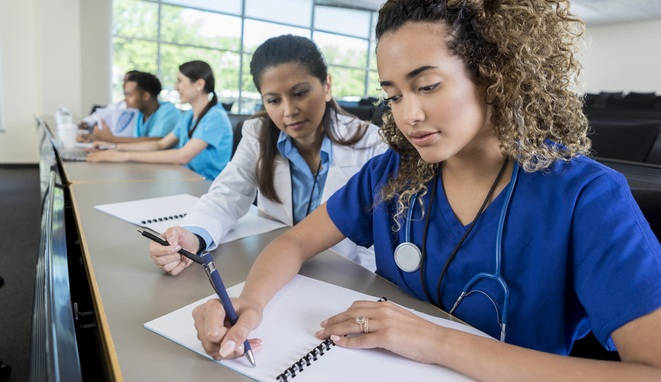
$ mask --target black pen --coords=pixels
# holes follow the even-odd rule
[[[238,317],[225,288],[224,284],[220,275],[216,268],[210,253],[205,251],[202,255],[197,255],[181,248],[178,253],[201,265],[202,265],[213,288],[220,299],[226,313],[231,324],[234,325],[238,319]],[[164,246],[169,246],[170,244],[154,231],[144,227],[138,229],[138,233]],[[257,365],[250,345],[247,339],[244,342],[244,353],[253,368]]]

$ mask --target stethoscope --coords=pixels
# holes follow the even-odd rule
[[[500,341],[505,341],[508,316],[509,300],[509,286],[502,276],[501,260],[502,256],[502,242],[504,226],[512,195],[517,181],[519,165],[515,160],[512,171],[511,180],[506,189],[505,200],[501,209],[498,225],[496,241],[496,254],[495,269],[493,273],[482,272],[475,275],[464,285],[461,293],[448,313],[453,314],[456,309],[466,296],[474,292],[483,293],[493,303],[497,316],[499,311],[495,302],[485,292],[469,290],[481,279],[488,279],[497,281],[503,291],[503,310],[499,322],[501,328]],[[435,197],[436,191],[437,178],[435,176],[430,198],[428,211],[425,215],[425,220],[422,250],[410,240],[410,227],[414,206],[417,194],[413,195],[407,213],[407,218],[405,228],[405,241],[399,244],[394,251],[394,259],[399,269],[405,272],[414,272],[422,268],[420,274],[424,291],[430,301],[435,302],[428,291],[424,274],[424,269],[426,253],[426,241],[432,206],[432,202]],[[479,219],[494,191],[497,184],[501,177],[508,162],[506,160],[475,218],[447,260],[439,277],[437,288],[440,300],[440,291],[441,281],[450,263],[454,258],[459,249]]]

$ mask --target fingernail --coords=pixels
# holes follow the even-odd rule
[[[241,344],[240,345],[236,347],[236,352],[240,354],[243,354],[245,351],[244,346],[245,345]]]
[[[315,334],[316,337],[321,338],[324,331],[323,329],[318,331]]]
[[[327,320],[325,320],[321,322],[320,325],[320,326],[325,327],[327,323]]]
[[[229,340],[224,343],[220,349],[219,353],[222,357],[226,357],[234,351],[236,345],[234,341],[230,340]]]
[[[340,339],[340,337],[336,335],[331,335],[330,338],[332,341],[337,343]]]

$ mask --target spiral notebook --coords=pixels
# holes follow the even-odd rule
[[[258,381],[274,381],[278,382],[293,381],[404,381],[408,380],[425,381],[466,381],[470,379],[447,368],[415,362],[384,350],[375,349],[363,350],[341,348],[328,341],[321,341],[313,335],[320,328],[319,322],[346,309],[356,300],[377,301],[375,297],[296,274],[290,282],[277,293],[265,309],[261,325],[249,336],[263,339],[263,348],[255,354],[257,368],[251,368],[245,358],[221,361],[214,361]],[[217,296],[212,295],[144,324],[145,328],[208,358],[196,336],[192,316],[192,309],[207,300]],[[465,325],[414,311],[416,315],[440,325],[487,337],[484,333]],[[228,289],[229,296],[237,297],[243,287],[242,283]]]
[[[100,205],[95,206],[96,209],[136,225],[149,228],[160,233],[173,226],[181,225],[183,219],[199,198],[188,194],[179,194],[170,196],[145,199],[116,203]],[[249,236],[271,231],[285,226],[285,224],[259,216],[257,207],[252,205],[248,213],[239,219],[235,225],[220,242],[224,243]]]

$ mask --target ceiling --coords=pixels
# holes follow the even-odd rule
[[[573,0],[571,3],[572,10],[585,21],[589,25],[599,25],[638,21],[656,19],[661,19],[661,0]],[[327,0],[325,1],[318,1],[318,3],[334,4],[348,7],[377,10],[385,0]]]

